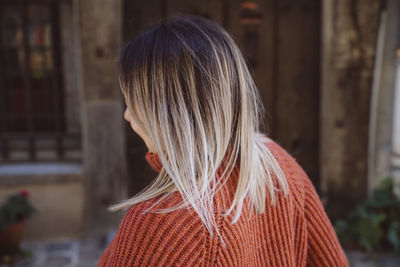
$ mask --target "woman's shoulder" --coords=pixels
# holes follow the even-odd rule
[[[162,262],[169,266],[167,262],[174,263],[182,261],[190,262],[196,265],[198,260],[202,258],[202,248],[205,244],[205,229],[202,222],[192,209],[181,208],[170,212],[160,213],[155,211],[176,205],[179,198],[178,193],[173,193],[158,205],[154,205],[162,198],[157,197],[139,203],[131,207],[126,213],[122,220],[115,236],[113,240],[102,257],[98,266],[154,266]]]
[[[299,174],[302,176],[306,175],[303,169],[298,163],[294,156],[293,156],[286,150],[276,141],[268,137],[264,134],[258,133],[260,134],[258,134],[263,142],[268,148],[275,158],[284,172]]]
[[[202,222],[193,209],[178,205],[183,203],[183,199],[180,193],[176,191],[168,195],[162,195],[139,203],[131,207],[126,214],[122,222],[132,222],[127,225],[120,225],[123,227],[128,225],[131,230],[135,229],[139,223],[146,233],[160,231],[164,229],[172,232],[176,231],[175,234],[179,235],[183,230],[179,228],[185,228],[187,224],[191,224],[193,226],[202,226]]]
[[[263,134],[259,134],[263,141],[263,142],[267,147],[277,161],[285,176],[293,195],[295,196],[300,204],[303,205],[304,195],[304,187],[307,183],[309,179],[304,169],[300,166],[295,157],[294,157],[276,141],[272,139],[267,137]]]

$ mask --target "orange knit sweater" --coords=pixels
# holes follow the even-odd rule
[[[252,213],[250,218],[250,210],[245,200],[242,213],[239,219],[235,224],[231,225],[232,213],[225,217],[221,216],[221,212],[228,208],[233,198],[238,175],[237,168],[232,174],[228,181],[215,196],[215,202],[214,206],[218,228],[226,244],[225,248],[217,235],[212,238],[203,224],[194,211],[187,209],[182,209],[167,213],[141,213],[154,203],[159,197],[132,206],[123,219],[114,238],[99,260],[98,266],[247,266],[349,266],[348,261],[314,187],[311,181],[292,157],[274,141],[266,144],[277,160],[285,174],[289,185],[289,196],[285,197],[281,191],[276,193],[277,198],[276,206],[271,206],[267,197],[266,211],[262,214]],[[155,208],[169,208],[183,200],[180,195],[177,191],[167,200]],[[147,152],[146,157],[147,161],[156,171],[160,171],[162,167],[157,154]],[[219,169],[217,176],[222,174]]]

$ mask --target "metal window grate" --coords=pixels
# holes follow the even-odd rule
[[[80,134],[66,134],[63,98],[63,88],[61,63],[60,30],[58,23],[58,4],[53,1],[8,1],[0,0],[0,122],[0,162],[11,161],[78,160],[80,147]]]

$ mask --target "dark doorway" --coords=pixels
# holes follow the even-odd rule
[[[184,0],[149,0],[147,1],[125,1],[124,12],[124,40],[131,40],[146,26],[164,17],[179,13],[190,13],[204,16],[217,22],[229,31],[241,49],[248,63],[263,100],[266,111],[264,126],[263,130],[294,156],[313,181],[315,186],[319,189],[319,130],[319,91],[320,69],[320,17],[321,11],[320,0],[269,0],[259,1],[219,0],[192,1]],[[154,175],[144,161],[144,155],[147,151],[141,139],[133,133],[131,129],[127,128],[128,138],[128,157],[131,181],[130,191],[131,195],[153,179]]]

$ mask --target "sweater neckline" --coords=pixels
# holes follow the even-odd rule
[[[152,169],[159,173],[160,172],[162,168],[162,164],[160,159],[157,153],[152,152],[148,151],[145,156],[145,158],[150,166],[152,167]]]

